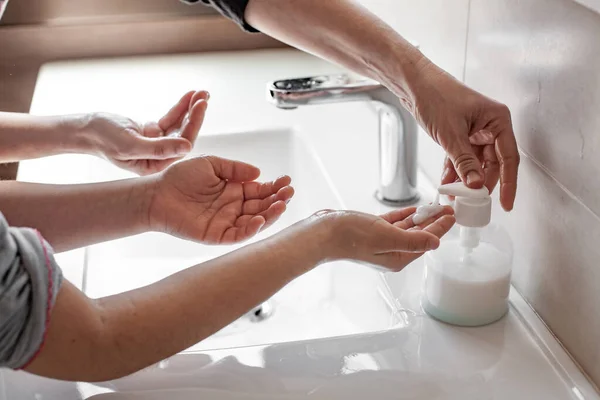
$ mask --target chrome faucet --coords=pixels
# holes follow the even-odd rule
[[[376,81],[363,78],[354,78],[345,74],[340,75],[320,76],[273,81],[268,84],[268,100],[277,107],[283,109],[295,109],[302,106],[354,101],[365,101],[374,105],[379,117],[379,186],[376,192],[377,199],[387,205],[398,206],[416,202],[420,198],[417,189],[417,150],[418,124],[412,116],[401,104],[397,96]]]

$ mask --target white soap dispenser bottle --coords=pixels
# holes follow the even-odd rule
[[[428,252],[425,256],[426,271],[422,303],[424,310],[433,317],[444,322],[461,326],[481,326],[497,321],[505,315],[508,310],[508,301],[512,263],[512,244],[508,235],[501,227],[490,223],[491,217],[491,200],[487,188],[471,189],[460,182],[440,186],[438,193],[455,197],[454,207],[457,224],[449,234],[441,240],[440,247],[434,251]]]

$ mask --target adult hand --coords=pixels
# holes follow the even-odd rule
[[[292,198],[294,191],[290,185],[291,177],[283,176],[271,182],[261,183],[254,181],[260,176],[260,170],[252,165],[211,156],[204,156],[183,161],[172,166],[154,178],[154,189],[149,214],[150,226],[152,230],[165,232],[175,236],[209,244],[226,244],[244,241],[274,223],[286,209],[286,203]]]
[[[91,114],[88,125],[92,133],[91,137],[93,152],[104,157],[116,165],[141,175],[146,175],[161,171],[190,152],[203,122],[209,96],[208,91],[192,91],[187,93],[157,122],[149,122],[142,125],[128,118],[118,115],[102,113]]]
[[[324,243],[328,244],[324,260],[329,261],[339,259],[351,259],[382,267],[395,272],[400,271],[407,265],[421,256],[427,251],[435,249],[439,246],[439,239],[451,229],[455,221],[451,207],[444,207],[443,211],[421,224],[415,226],[412,219],[417,208],[411,207],[398,210],[379,216],[350,211],[323,211],[314,215],[315,222],[323,227],[324,239],[318,239]]]
[[[512,126],[510,111],[506,106],[488,98],[464,85],[427,60],[425,67],[420,69],[419,77],[412,85],[414,115],[428,133],[447,153],[442,180],[443,184],[461,180],[474,189],[484,185],[492,192],[500,177],[500,200],[504,209],[510,211],[513,207],[516,194],[518,166],[520,158]]]

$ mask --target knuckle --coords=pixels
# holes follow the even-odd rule
[[[406,243],[406,247],[409,252],[413,252],[417,250],[418,248],[417,242],[414,240],[410,240]]]
[[[510,110],[509,108],[506,104],[492,100],[491,99],[491,104],[489,104],[488,111],[493,113],[498,116],[505,117],[510,117]]]
[[[510,118],[511,114],[509,107],[505,104],[501,103],[498,103],[497,109],[499,114],[505,117]]]
[[[456,167],[465,167],[476,166],[476,163],[474,157],[473,158],[470,154],[466,154],[464,153],[459,155],[454,159],[454,163]]]
[[[507,123],[511,123],[511,113],[509,108],[506,104],[494,101],[490,102],[492,103],[487,103],[483,111],[482,116],[487,120],[492,121],[496,121],[496,123],[500,123],[504,124]]]
[[[506,164],[513,164],[517,166],[521,163],[521,157],[519,153],[517,152],[514,154],[505,155],[502,160],[503,163]]]
[[[154,156],[158,157],[156,158],[161,158],[165,156],[166,154],[166,149],[164,145],[159,143],[158,143],[154,145],[153,152]]]

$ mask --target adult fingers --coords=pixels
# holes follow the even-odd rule
[[[500,163],[500,200],[503,207],[506,211],[512,210],[516,195],[517,185],[518,169],[520,161],[520,157],[516,141],[511,124],[509,124],[505,131],[498,135],[495,145],[496,153]]]
[[[457,174],[453,164],[449,157],[446,157],[444,161],[444,170],[442,174],[441,181],[442,184],[446,184],[455,182],[458,178],[458,174]]]
[[[491,194],[498,182],[500,171],[499,163],[497,157],[494,146],[492,145],[487,145],[483,147],[483,166],[485,177],[485,185],[488,189]]]
[[[483,186],[484,182],[484,177],[480,162],[473,149],[466,134],[463,136],[455,135],[454,140],[446,150],[450,159],[453,163],[454,169],[463,182],[469,187],[474,188],[479,188]]]

